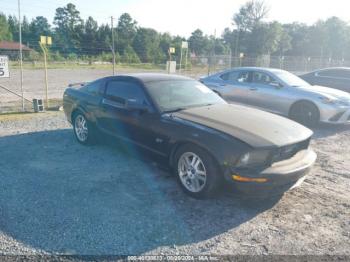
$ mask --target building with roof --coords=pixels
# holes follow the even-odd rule
[[[0,55],[7,55],[12,60],[17,60],[19,57],[20,45],[21,44],[17,42],[5,41],[0,41]],[[34,50],[30,48],[23,44],[22,43],[23,56],[29,56],[30,53],[34,51]]]

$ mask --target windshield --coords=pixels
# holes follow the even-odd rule
[[[149,90],[150,94],[162,112],[183,109],[193,107],[215,104],[225,104],[226,102],[215,93],[211,90],[202,84],[197,81],[191,80],[175,80],[170,81],[165,81],[151,82],[146,84],[147,89]]]
[[[310,86],[310,84],[309,84],[297,76],[293,74],[286,71],[275,71],[274,73],[284,82],[288,85],[290,86],[294,86],[298,87],[303,86]]]

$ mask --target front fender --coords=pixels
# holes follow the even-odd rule
[[[169,141],[169,162],[172,167],[173,165],[173,158],[176,151],[181,145],[190,143],[198,146],[202,148],[208,152],[216,161],[223,171],[225,167],[230,166],[235,164],[240,156],[246,152],[252,149],[249,145],[231,136],[214,129],[197,124],[186,120],[180,119],[176,119],[176,121],[181,123],[185,128],[181,130],[176,130],[172,135]]]

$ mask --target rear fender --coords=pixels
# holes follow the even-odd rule
[[[90,121],[93,122],[95,121],[95,118],[93,114],[88,112],[85,107],[77,102],[73,105],[74,110],[73,108],[71,115],[71,118],[73,121],[73,117],[75,113],[79,112],[83,113],[86,118]]]

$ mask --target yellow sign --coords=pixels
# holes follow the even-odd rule
[[[46,44],[46,36],[40,36],[40,43],[42,44]]]
[[[169,49],[169,53],[172,54],[176,53],[175,52],[175,48],[174,47],[170,47]]]
[[[52,37],[48,36],[40,36],[40,43],[44,45],[52,45]]]
[[[52,45],[52,37],[48,36],[47,39],[47,45]]]

